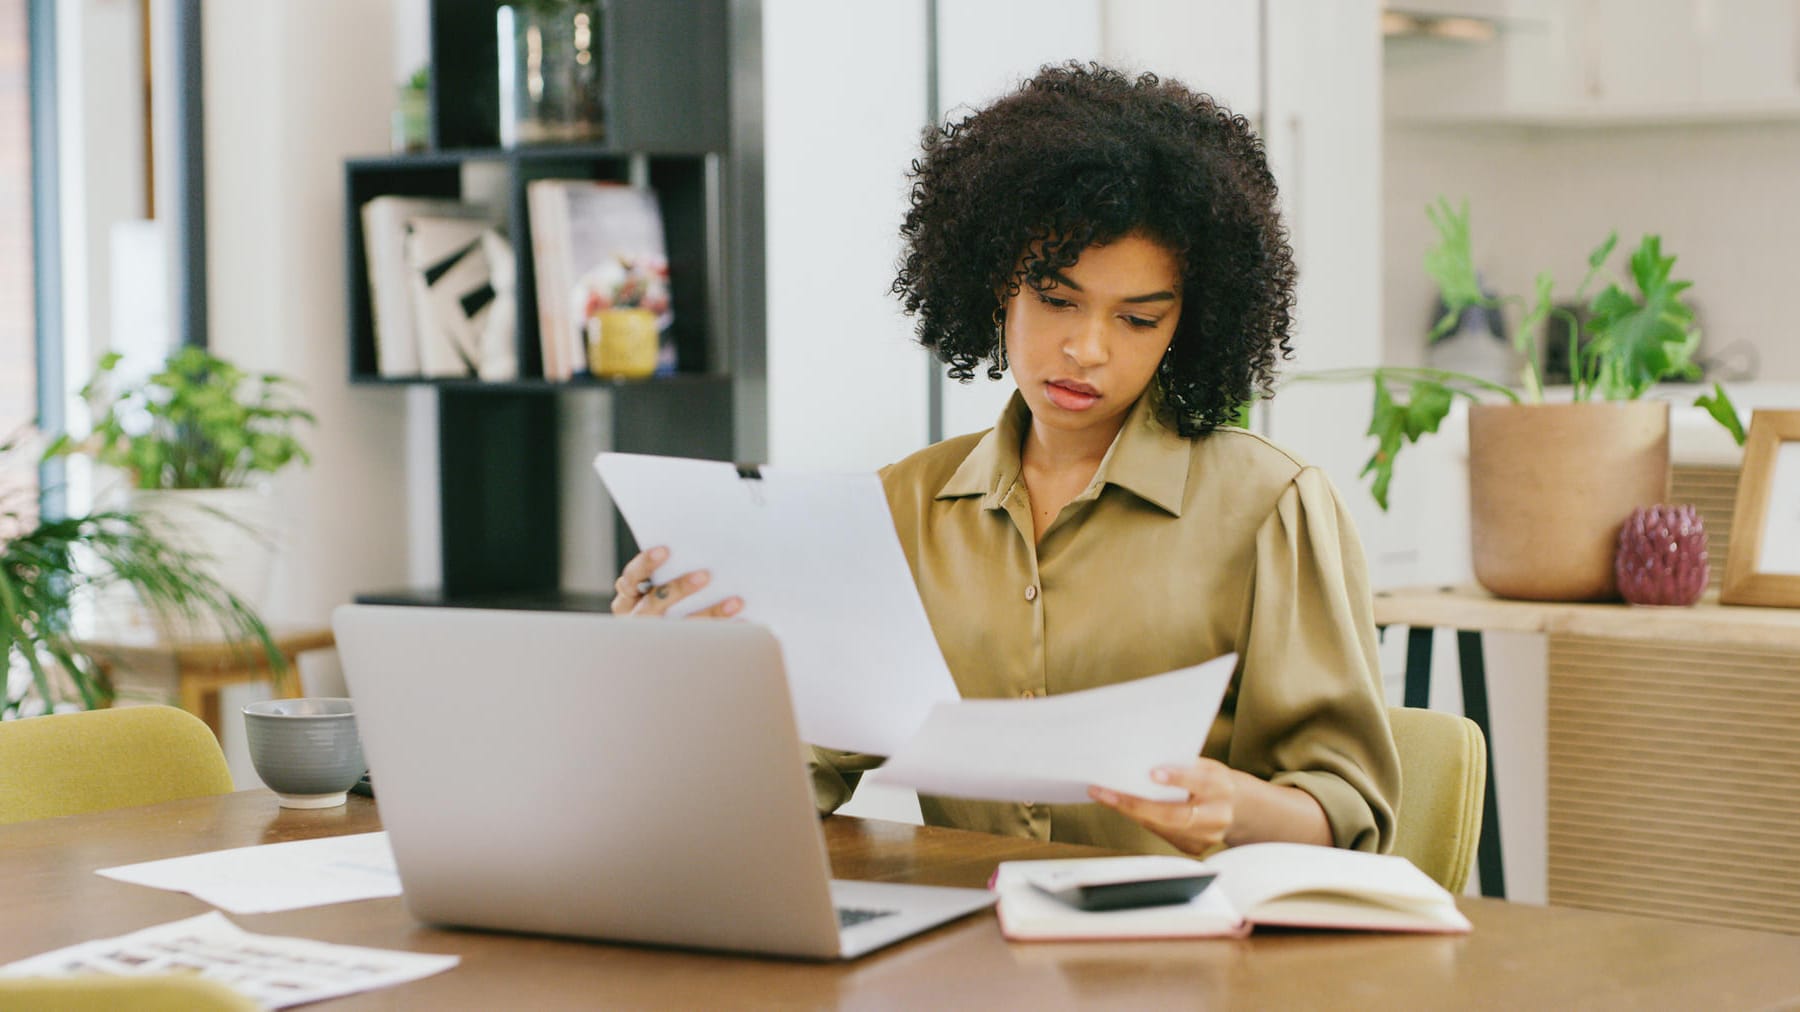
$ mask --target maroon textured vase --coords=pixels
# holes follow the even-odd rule
[[[1684,606],[1693,604],[1702,596],[1709,579],[1706,532],[1697,509],[1691,505],[1658,505],[1634,509],[1621,528],[1615,560],[1615,573],[1623,599],[1634,604]]]

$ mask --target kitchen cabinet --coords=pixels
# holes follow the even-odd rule
[[[1496,17],[1491,3],[1469,11],[1494,28],[1487,41],[1464,41],[1409,35],[1389,37],[1384,48],[1386,114],[1395,121],[1570,126],[1643,125],[1800,119],[1800,4],[1785,0],[1516,0]],[[1456,4],[1436,0],[1429,14],[1452,14]]]

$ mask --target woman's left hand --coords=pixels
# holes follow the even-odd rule
[[[1098,787],[1089,787],[1090,798],[1119,812],[1186,853],[1201,855],[1221,845],[1233,824],[1237,790],[1234,776],[1229,766],[1212,759],[1198,758],[1191,765],[1157,767],[1151,775],[1154,781],[1185,789],[1189,795],[1185,800],[1155,801]]]

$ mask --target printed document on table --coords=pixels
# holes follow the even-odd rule
[[[77,944],[0,967],[0,976],[33,976],[195,974],[225,985],[270,1008],[284,1008],[412,981],[448,970],[461,962],[458,956],[374,949],[289,937],[264,935],[245,932],[216,911],[120,936]]]
[[[1188,765],[1199,755],[1236,665],[1236,654],[1227,654],[1198,666],[1090,690],[1026,700],[966,700],[936,706],[922,729],[881,767],[879,780],[931,794],[987,800],[1047,803],[1086,803],[1088,786],[1095,785],[1154,800],[1180,800],[1187,795],[1182,788],[1152,782],[1149,772],[1158,765]]]
[[[655,576],[658,583],[701,568],[711,573],[710,585],[669,611],[680,617],[736,595],[745,601],[741,618],[767,626],[780,642],[802,739],[814,745],[887,756],[918,728],[933,705],[959,696],[933,634],[895,530],[879,478],[873,474],[825,474],[762,468],[759,477],[743,477],[732,463],[603,452],[594,464],[640,547],[668,546],[671,554]]]
[[[385,831],[221,850],[98,870],[96,874],[122,881],[189,894],[233,913],[263,913],[402,894],[401,885]]]

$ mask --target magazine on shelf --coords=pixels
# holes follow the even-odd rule
[[[654,190],[615,182],[549,179],[527,183],[527,201],[535,269],[539,325],[546,379],[563,380],[588,370],[589,321],[600,309],[645,308],[656,314],[659,331],[666,331],[672,322],[667,254],[661,216]],[[673,371],[673,361],[660,362],[658,371]]]
[[[437,377],[474,376],[487,380],[503,380],[517,377],[516,357],[513,353],[512,256],[510,246],[487,221],[467,218],[443,218],[421,215],[407,220],[405,245],[422,374]]]
[[[407,222],[416,217],[468,219],[489,222],[494,221],[492,209],[447,198],[382,195],[365,202],[361,208],[378,373],[386,378],[423,375],[415,292],[406,247]]]

